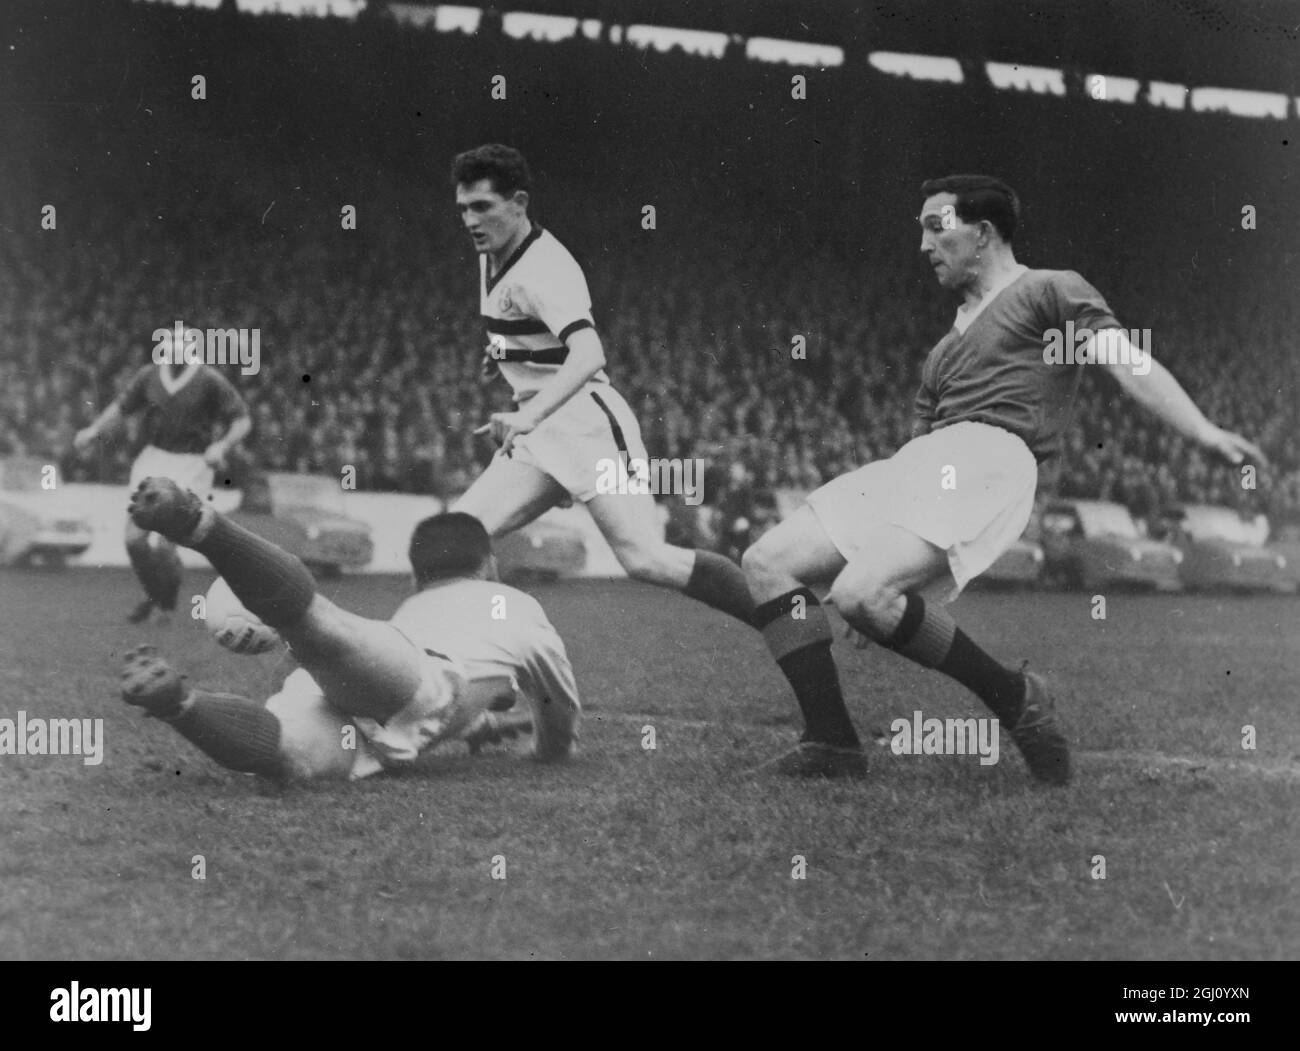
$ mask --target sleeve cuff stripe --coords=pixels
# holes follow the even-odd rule
[[[593,322],[587,319],[580,319],[567,325],[558,333],[558,337],[562,342],[567,340],[568,337],[575,332],[587,328],[595,329]]]

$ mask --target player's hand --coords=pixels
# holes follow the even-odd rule
[[[78,431],[74,437],[73,442],[73,446],[76,453],[83,454],[92,446],[97,437],[97,433],[93,427],[89,426]]]
[[[530,432],[537,426],[537,422],[529,412],[522,410],[517,410],[512,412],[492,413],[489,422],[475,429],[474,434],[479,435],[490,434],[505,454],[509,455],[517,438]]]
[[[845,639],[852,639],[854,643],[854,648],[858,650],[864,650],[870,648],[873,644],[873,640],[869,637],[856,629],[852,625],[846,624]]]
[[[1257,465],[1267,465],[1267,458],[1260,448],[1242,436],[1211,425],[1209,429],[1202,439],[1202,443],[1207,449],[1232,466],[1239,466],[1247,462]]]
[[[208,466],[214,469],[218,469],[223,465],[228,451],[224,443],[217,441],[209,445],[203,454],[204,463]]]

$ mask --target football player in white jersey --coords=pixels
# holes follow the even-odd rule
[[[206,556],[248,610],[282,635],[301,665],[264,705],[245,698],[195,689],[149,646],[128,653],[122,675],[123,699],[162,719],[223,766],[281,781],[321,778],[359,778],[412,763],[418,755],[448,740],[464,739],[472,748],[533,730],[532,756],[545,762],[570,758],[579,734],[581,710],[574,677],[561,639],[534,598],[496,581],[496,566],[487,533],[474,517],[453,512],[424,520],[413,533],[409,552],[417,590],[388,621],[371,620],[346,611],[316,592],[312,577],[300,560],[214,511],[211,505],[167,479],[149,478],[133,494],[129,513],[138,527],[155,531]]]
[[[600,492],[598,481],[614,462],[635,470],[633,461],[648,462],[637,419],[607,377],[605,352],[593,318],[585,274],[566,247],[529,218],[531,175],[522,154],[509,147],[491,143],[457,155],[451,166],[458,210],[480,257],[480,307],[489,340],[486,363],[497,368],[514,390],[515,411],[496,413],[476,433],[490,433],[499,445],[498,454],[452,509],[476,516],[494,538],[523,526],[553,506],[576,500],[584,503],[624,569],[632,578],[677,589],[749,624],[754,607],[740,567],[718,554],[668,545],[662,537],[650,491]]]

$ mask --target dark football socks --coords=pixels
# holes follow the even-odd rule
[[[846,708],[831,650],[832,633],[825,611],[812,591],[801,587],[757,606],[751,621],[762,634],[772,654],[791,685],[804,717],[805,729],[803,739],[843,747],[860,747],[860,742]]]
[[[222,766],[235,771],[258,774],[273,779],[281,778],[285,771],[279,748],[281,730],[278,718],[263,707],[241,697],[195,690],[190,704],[181,712],[168,720],[182,735]]]
[[[172,544],[164,544],[152,549],[151,556],[153,560],[157,590],[151,596],[159,608],[170,611],[175,609],[182,580],[182,565],[178,554]]]
[[[277,629],[291,627],[304,617],[316,590],[315,580],[300,559],[209,509],[205,509],[205,514],[187,545],[206,556],[244,606],[268,625]]]
[[[162,606],[170,600],[170,605],[164,608],[174,608],[176,596],[174,592],[169,595],[169,583],[166,577],[166,569],[157,557],[158,552],[146,541],[127,545],[128,556],[136,576],[150,601],[156,606]],[[177,589],[180,584],[177,578]]]
[[[1018,719],[1025,695],[1025,680],[1020,672],[1009,669],[988,655],[959,628],[941,604],[927,605],[919,594],[910,592],[905,594],[906,604],[902,619],[892,635],[883,645],[925,667],[934,669],[954,679],[973,691],[1009,727]],[[860,624],[856,618],[847,618],[852,626],[872,637],[874,633],[869,624]]]
[[[743,573],[739,566],[725,557],[715,553],[696,549],[693,569],[684,591],[686,595],[734,617],[747,624],[751,624],[754,616],[754,604]]]

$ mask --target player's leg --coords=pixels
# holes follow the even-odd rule
[[[132,498],[131,515],[137,526],[155,531],[204,555],[230,586],[234,594],[253,613],[280,633],[301,663],[320,684],[333,703],[337,696],[347,714],[368,716],[381,722],[400,711],[415,695],[422,682],[421,654],[394,625],[361,617],[340,608],[316,592],[314,578],[298,558],[225,518],[195,496],[163,478],[144,481]]]
[[[153,564],[149,547],[149,533],[136,526],[128,516],[125,528],[125,545],[129,560],[135,575],[145,593],[145,599],[138,604],[127,617],[133,623],[141,623],[152,613],[156,605],[154,595],[157,589],[154,580]]]
[[[752,620],[753,602],[743,574],[738,566],[725,557],[709,551],[676,547],[665,542],[660,534],[656,506],[648,493],[593,495],[585,505],[622,566],[633,579],[681,590],[688,596],[749,624]]]
[[[1011,732],[1036,778],[1061,784],[1069,779],[1068,752],[1063,738],[1051,723],[1044,686],[1020,670],[1007,667],[988,654],[960,629],[941,602],[924,600],[920,592],[928,584],[950,573],[946,552],[901,527],[881,524],[864,531],[859,545],[864,557],[855,559],[836,578],[829,596],[846,621],[858,631],[922,666],[941,672],[972,690]]]
[[[148,619],[158,604],[155,597],[159,590],[149,540],[149,532],[137,527],[128,514],[124,532],[125,545],[129,560],[135,574],[145,593],[145,599],[135,606],[127,619],[132,623],[141,623]],[[164,473],[159,470],[150,470],[151,465],[157,462],[158,450],[146,445],[135,458],[130,473],[129,489],[133,492],[143,478],[152,473]]]
[[[277,781],[361,777],[381,771],[384,765],[355,720],[328,699],[325,691],[304,667],[288,675],[281,689],[263,705],[243,697],[193,688],[152,647],[144,646],[128,653],[123,666],[121,692],[125,701],[162,720],[222,766],[238,772],[253,773]],[[509,680],[489,680],[468,683],[457,710],[470,713],[465,723],[473,728],[474,715],[488,722],[477,735],[464,734],[472,750],[531,730],[531,719],[526,713],[489,711],[494,702],[508,704],[514,699]]]
[[[842,571],[846,560],[827,535],[820,521],[808,507],[801,508],[750,546],[741,561],[756,608],[753,619],[796,696],[806,725],[800,748],[777,761],[777,769],[791,773],[859,776],[865,772],[865,757],[846,707],[831,649],[832,633],[827,615],[812,587],[829,581]]]
[[[175,610],[182,581],[183,568],[175,545],[162,536],[154,534],[152,545],[153,549],[152,555],[156,576],[158,591],[157,604],[160,610],[168,614]]]
[[[748,623],[752,606],[742,574],[736,564],[715,553],[674,547],[665,543],[657,526],[657,510],[648,492],[613,493],[602,489],[614,463],[649,462],[634,413],[621,396],[605,384],[598,390],[582,391],[531,432],[516,440],[513,461],[530,466],[549,479],[557,494],[585,504],[621,564],[633,578],[679,589],[684,593]]]
[[[138,527],[128,516],[125,532],[126,547],[131,564],[147,595],[147,599],[136,607],[128,619],[133,623],[141,623],[156,609],[169,612],[175,609],[182,578],[182,566],[173,544],[161,536]],[[170,453],[153,446],[146,446],[133,462],[129,487],[133,491],[146,476],[172,477],[181,487],[191,489],[202,499],[208,499],[212,489],[213,471],[199,455]]]
[[[529,523],[551,507],[565,500],[568,495],[563,487],[547,474],[535,466],[498,454],[464,494],[458,499],[450,510],[470,514],[482,522],[490,537],[502,536]]]
[[[121,693],[126,703],[143,708],[149,715],[161,719],[222,766],[238,772],[252,773],[278,781],[300,778],[346,777],[353,771],[358,749],[365,747],[350,720],[326,703],[323,694],[302,668],[290,674],[281,691],[264,706],[241,696],[194,689],[152,647],[144,646],[126,654],[121,680]]]
[[[149,715],[164,720],[213,759],[227,768],[280,780],[288,773],[280,749],[280,725],[278,719],[255,702],[235,695],[214,693],[191,688],[182,676],[150,646],[142,646],[126,654],[121,677],[121,694],[127,703],[143,708]]]
[[[142,623],[156,609],[171,611],[175,609],[181,581],[181,564],[173,546],[163,538],[139,528],[128,517],[125,529],[125,542],[129,560],[136,575],[146,593],[146,597],[127,618],[133,623]]]

